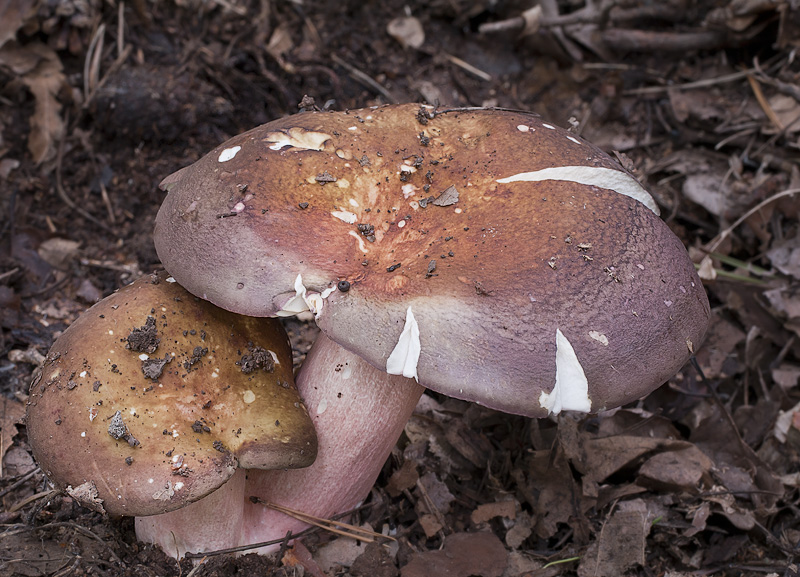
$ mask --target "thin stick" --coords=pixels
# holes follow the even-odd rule
[[[752,74],[748,74],[747,79],[758,102],[762,109],[769,119],[776,127],[781,132],[785,130],[785,128],[772,107],[769,103],[764,95],[758,82]]]
[[[396,103],[398,102],[394,95],[372,78],[354,66],[348,63],[335,54],[331,54],[331,59],[337,64],[347,69],[351,77],[362,84],[377,91],[381,94],[391,103]]]
[[[0,499],[6,495],[16,489],[20,486],[26,481],[40,471],[40,467],[37,467],[26,473],[19,478],[12,484],[1,491],[0,492]]]
[[[62,164],[64,152],[64,146],[66,139],[65,135],[59,142],[56,161],[56,189],[59,196],[66,205],[71,209],[77,212],[82,216],[115,236],[119,235],[110,227],[92,215],[84,209],[76,204],[69,196],[63,186],[62,179]],[[68,112],[65,121],[65,125],[69,124]]]
[[[727,75],[680,84],[665,86],[644,87],[623,91],[623,95],[635,95],[658,94],[672,90],[686,90],[707,87],[737,81],[747,77],[751,73],[755,72],[755,68],[751,68],[744,71],[733,73]]]
[[[453,55],[445,52],[445,57],[453,63],[470,73],[485,81],[492,81],[492,76],[484,71]]]
[[[707,245],[705,250],[709,252],[714,252],[718,247],[731,233],[735,229],[748,218],[766,206],[775,201],[785,197],[791,196],[800,192],[800,188],[795,188],[782,191],[764,200],[746,212],[730,226],[722,231]]]
[[[15,512],[21,509],[32,502],[40,499],[45,498],[58,493],[58,491],[54,489],[44,491],[30,496],[16,503],[8,509],[8,512]]]
[[[283,513],[299,520],[340,535],[349,537],[369,542],[373,542],[373,538],[384,538],[394,540],[394,538],[350,524],[330,519],[322,518],[286,507],[258,499],[257,502],[270,509]],[[336,527],[344,529],[340,530]]]

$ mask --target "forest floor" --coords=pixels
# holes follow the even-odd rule
[[[310,575],[507,577],[661,575],[800,575],[800,222],[800,4],[794,0],[542,1],[540,13],[519,0],[343,1],[296,0],[0,0],[0,359],[0,577],[45,575],[152,576]],[[164,195],[158,182],[235,134],[294,112],[307,95],[317,107],[339,110],[397,102],[530,109],[626,160],[659,201],[664,219],[691,252],[711,299],[713,324],[696,357],[705,378],[689,365],[660,389],[632,406],[598,415],[567,415],[540,421],[511,416],[436,395],[425,395],[355,523],[392,533],[397,541],[371,545],[318,531],[303,546],[273,557],[210,555],[199,564],[179,563],[135,539],[132,519],[102,517],[52,489],[32,458],[23,418],[30,381],[56,336],[95,301],[160,266],[152,241],[153,221]],[[299,336],[315,329],[294,322],[290,328]]]

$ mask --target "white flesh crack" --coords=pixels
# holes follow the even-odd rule
[[[582,412],[591,412],[591,401],[588,395],[588,382],[582,367],[570,342],[558,328],[556,334],[556,381],[551,393],[542,392],[539,399],[540,406],[548,410],[548,414],[557,414],[564,410],[570,410]]]
[[[308,292],[302,281],[302,275],[298,274],[294,283],[295,295],[288,300],[279,311],[275,312],[273,316],[282,317],[294,316],[302,312],[309,311],[315,314],[315,319],[319,319],[325,300],[336,288],[329,288],[324,290],[321,294],[316,292]]]
[[[660,214],[659,208],[651,195],[635,179],[625,172],[618,170],[600,167],[582,166],[558,166],[531,172],[525,172],[495,181],[502,184],[514,182],[538,182],[548,180],[569,181],[606,189],[629,197],[640,202],[656,214]]]
[[[418,380],[417,367],[421,349],[419,326],[413,314],[410,305],[407,310],[406,318],[404,328],[395,347],[389,356],[386,363],[386,370],[387,374],[400,375]]]

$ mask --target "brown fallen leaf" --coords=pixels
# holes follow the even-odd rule
[[[35,42],[22,46],[10,40],[0,48],[0,67],[10,69],[30,91],[35,101],[34,114],[29,118],[30,130],[28,141],[28,148],[35,162],[39,164],[55,157],[58,141],[63,137],[64,124],[60,114],[61,106],[57,99],[58,94],[66,83],[61,62],[55,51],[45,44]]]
[[[386,490],[391,497],[398,497],[403,491],[413,488],[419,478],[417,468],[417,464],[413,459],[408,459],[403,463],[402,467],[394,472],[389,479],[386,486]]]
[[[443,549],[412,554],[410,562],[401,570],[401,577],[429,577],[433,576],[462,577],[500,577],[507,566],[507,552],[500,540],[493,533],[480,532],[476,533],[455,533],[445,538]]]
[[[628,569],[645,563],[645,540],[649,532],[650,525],[646,513],[639,511],[616,511],[606,522],[603,526],[596,541],[590,545],[580,563],[578,570],[579,577],[617,577],[625,574]]]
[[[471,513],[471,521],[475,524],[485,523],[496,517],[503,517],[509,519],[515,519],[516,513],[516,502],[508,500],[498,502],[481,504]]]
[[[666,491],[684,491],[694,493],[698,491],[704,479],[709,480],[709,472],[714,463],[694,445],[685,442],[685,447],[677,450],[672,450],[659,453],[650,458],[640,467],[638,483],[657,490]]]
[[[2,401],[2,409],[0,409],[0,477],[2,477],[2,460],[10,446],[12,445],[14,436],[18,433],[17,425],[22,423],[25,415],[25,407],[23,403],[14,399],[4,397]]]
[[[0,47],[2,47],[6,42],[15,38],[18,31],[30,17],[34,16],[37,0],[0,0]]]

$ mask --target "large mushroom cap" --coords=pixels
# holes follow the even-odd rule
[[[52,346],[39,377],[31,387],[27,424],[30,443],[37,461],[51,480],[87,505],[115,514],[148,515],[171,511],[199,499],[223,485],[238,468],[289,468],[311,465],[316,455],[316,438],[311,421],[294,385],[290,345],[279,321],[244,317],[227,312],[191,295],[164,274],[147,276],[107,297],[77,319]]]
[[[435,390],[512,413],[540,416],[563,409],[598,411],[643,396],[676,372],[703,338],[709,318],[708,300],[683,245],[658,216],[656,203],[637,181],[600,149],[528,113],[479,109],[439,110],[409,104],[345,112],[310,112],[275,121],[233,138],[191,166],[176,172],[161,184],[169,193],[157,217],[155,243],[163,264],[188,290],[225,308],[248,315],[281,315],[311,306],[323,331],[333,340],[387,371],[417,376],[420,383]]]

